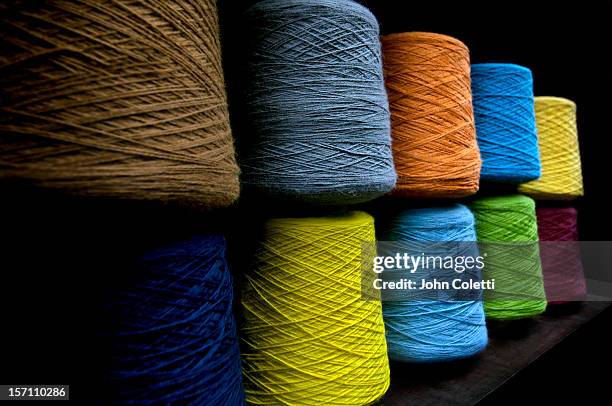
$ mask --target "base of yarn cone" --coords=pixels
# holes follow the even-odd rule
[[[571,192],[550,192],[539,189],[535,189],[527,186],[529,184],[519,185],[518,191],[523,194],[527,195],[537,200],[550,201],[568,201],[575,200],[583,196],[584,194],[583,190]]]
[[[518,184],[528,182],[537,179],[541,176],[541,171],[537,168],[528,168],[518,169],[513,173],[503,174],[496,170],[488,170],[483,168],[481,175],[481,182]]]
[[[245,185],[243,191],[244,195],[252,199],[258,200],[270,198],[277,199],[281,198],[296,202],[318,205],[354,204],[367,202],[377,198],[386,194],[395,186],[395,178],[390,178],[384,182],[374,184],[351,186],[340,186],[332,191],[324,191],[318,192],[304,190],[303,188],[280,188],[276,187],[250,184]]]
[[[462,188],[455,187],[447,189],[442,189],[438,186],[432,186],[431,188],[421,187],[417,188],[398,184],[391,193],[391,196],[401,198],[458,198],[470,196],[478,192],[480,185],[476,185]]]
[[[498,320],[515,320],[534,317],[542,314],[546,310],[547,304],[547,300],[535,301],[512,301],[508,300],[495,303],[495,301],[484,301],[484,309],[487,319]]]

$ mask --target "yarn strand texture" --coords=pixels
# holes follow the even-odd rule
[[[482,243],[490,243],[485,249],[487,254],[484,271],[484,279],[496,279],[496,289],[492,291],[485,291],[485,313],[488,318],[503,320],[531,317],[543,313],[547,304],[544,288],[538,240],[537,224],[534,201],[528,197],[520,195],[510,195],[483,198],[472,202],[471,207],[475,217],[478,241]]]
[[[249,78],[246,84],[246,110],[252,133],[241,136],[241,164],[245,188],[276,197],[288,197],[307,202],[327,204],[363,202],[384,194],[394,188],[396,177],[392,159],[388,102],[384,86],[378,24],[374,17],[366,8],[351,0],[265,0],[256,4],[247,11],[250,46],[248,53]]]
[[[253,271],[248,274],[242,300],[245,321],[242,328],[244,373],[247,403],[255,405],[368,405],[382,396],[389,386],[389,368],[380,301],[361,299],[362,242],[374,242],[374,225],[372,217],[362,212],[353,212],[337,217],[272,219],[267,223],[259,252],[256,256]]]
[[[239,191],[238,174],[229,122],[221,60],[216,2],[212,0],[177,0],[170,3],[150,0],[121,2],[84,0],[80,1],[46,1],[33,8],[20,1],[0,6],[2,25],[6,29],[0,43],[0,86],[4,95],[0,101],[0,177],[25,179],[43,187],[62,189],[77,194],[143,200],[173,201],[188,205],[211,207],[226,206],[236,199]]]
[[[577,212],[573,207],[553,208],[539,207],[536,211],[537,215],[539,239],[543,242],[541,248],[542,265],[546,294],[549,304],[557,304],[584,299],[587,293],[586,282],[582,264],[580,248],[578,241]]]
[[[527,68],[512,64],[486,63],[484,64],[473,64],[471,68],[472,89],[475,119],[478,143],[483,162],[481,172],[481,180],[485,181],[500,182],[521,183],[540,178],[541,169],[534,109],[533,80],[531,71]]]
[[[426,362],[447,361],[469,357],[483,350],[488,342],[484,311],[482,301],[451,300],[445,301],[419,300],[413,299],[403,301],[386,301],[382,304],[390,359],[408,362]],[[474,227],[474,217],[467,207],[458,204],[454,206],[406,210],[395,216],[389,224],[380,231],[382,240],[415,242],[421,244],[427,242],[463,242],[476,241],[476,233]],[[419,272],[431,272],[424,278],[431,279],[439,270],[422,270]],[[480,271],[470,277],[479,281]],[[455,255],[455,252],[449,251],[447,255]]]
[[[199,236],[184,242],[148,253],[138,261],[137,269],[133,269],[118,282],[120,286],[112,291],[106,306],[109,329],[105,334],[112,344],[111,367],[109,374],[110,389],[102,396],[110,396],[113,404],[202,404],[220,406],[241,406],[245,396],[242,386],[237,332],[232,309],[232,280],[225,258],[225,240],[220,236]]]
[[[394,161],[399,178],[394,194],[398,196],[429,197],[460,197],[472,194],[478,190],[481,162],[476,138],[470,84],[470,65],[468,48],[461,42],[445,35],[417,32],[389,34],[382,37],[385,76],[391,112]]]
[[[574,102],[563,98],[553,97],[535,97],[535,109],[542,163],[542,175],[540,179],[523,184],[519,188],[520,192],[541,200],[568,200],[577,198],[584,194],[576,118],[576,106]]]

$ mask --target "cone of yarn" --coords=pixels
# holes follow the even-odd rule
[[[549,304],[557,304],[585,299],[586,294],[586,283],[581,259],[580,248],[578,243],[577,210],[571,207],[560,208],[556,207],[549,208],[537,208],[538,231],[541,244],[541,256],[545,290]]]
[[[540,178],[541,168],[535,117],[532,73],[529,69],[519,65],[502,63],[472,64],[471,70],[472,90],[477,139],[482,159],[481,180],[492,182],[521,183]]]
[[[198,237],[150,252],[138,260],[134,268],[123,274],[108,296],[105,307],[106,322],[103,337],[110,343],[109,366],[107,373],[108,387],[101,396],[109,396],[108,404],[195,404],[239,406],[244,403],[237,332],[232,309],[232,278],[225,259],[225,242],[222,236],[198,236]]]
[[[458,197],[470,195],[478,190],[481,161],[476,139],[470,84],[470,64],[468,48],[458,40],[444,35],[418,32],[389,34],[382,37],[385,76],[391,114],[394,162],[398,176],[397,186],[393,193],[398,196],[431,197]]]
[[[335,217],[273,219],[267,222],[253,268],[246,276],[246,283],[241,300],[244,316],[242,338],[244,342],[243,367],[247,403],[255,405],[269,404],[300,405],[368,405],[380,398],[389,386],[389,368],[380,300],[364,300],[361,296],[362,243],[375,241],[373,217],[361,212],[353,212]]]
[[[383,77],[378,22],[366,8],[350,0],[263,0],[246,11],[248,50],[246,56],[249,77],[245,82],[245,110],[250,131],[240,138],[241,160],[245,190],[260,196],[291,199],[306,203],[325,204],[355,203],[370,200],[392,190],[396,180],[391,149],[389,110]]]
[[[536,199],[559,200],[565,200],[574,199],[583,195],[583,185],[576,119],[576,106],[574,102],[563,98],[553,97],[535,97],[535,109],[542,166],[542,175],[540,179],[521,185],[519,191]]]
[[[390,359],[399,361],[422,362],[449,361],[469,357],[483,350],[488,342],[486,325],[482,301],[450,300],[445,301],[424,300],[388,301],[383,302],[383,313]],[[378,229],[381,240],[414,242],[418,243],[455,241],[460,242],[476,241],[473,215],[467,207],[457,204],[453,206],[424,209],[414,209],[406,210],[393,217],[383,229]],[[435,277],[435,270],[427,269],[418,272],[429,272],[422,277],[431,280]],[[480,272],[476,271],[470,278],[480,280]],[[440,256],[455,254],[447,247],[448,253],[440,252]],[[454,272],[446,270],[436,270],[439,272]]]
[[[0,17],[4,32],[0,42],[0,178],[17,178],[42,187],[61,189],[69,193],[104,197],[171,202],[209,208],[229,205],[237,198],[239,191],[238,172],[229,122],[221,60],[216,2],[212,0],[177,0],[170,4],[154,1],[115,5],[86,0],[77,2],[63,1],[41,1],[33,8],[23,1],[0,4]]]
[[[495,279],[495,290],[485,291],[485,313],[488,318],[502,320],[516,319],[530,317],[540,314],[545,310],[547,302],[544,289],[538,241],[537,223],[534,202],[531,198],[520,195],[510,195],[482,198],[475,201],[470,206],[475,216],[477,236],[482,248],[481,254],[486,256],[483,275],[485,279]]]

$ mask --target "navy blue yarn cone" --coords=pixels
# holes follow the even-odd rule
[[[477,138],[482,159],[481,180],[490,182],[521,183],[540,178],[541,168],[534,108],[533,82],[531,70],[518,65],[497,63],[473,64],[471,68],[472,91]]]
[[[244,404],[237,334],[232,309],[232,279],[225,260],[225,240],[220,236],[200,236],[164,249],[152,252],[139,259],[135,269],[124,275],[126,283],[112,291],[105,310],[111,317],[105,333],[110,345],[109,397],[113,404],[179,404],[232,406]]]
[[[391,148],[389,107],[384,86],[378,22],[366,8],[350,0],[263,0],[247,10],[247,36],[250,44],[247,56],[249,74],[246,83],[245,100],[249,132],[238,140],[243,150],[240,157],[245,191],[319,204],[355,203],[370,200],[393,189],[396,179]]]

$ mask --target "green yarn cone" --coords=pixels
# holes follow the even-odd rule
[[[506,320],[531,317],[543,313],[547,303],[544,288],[539,250],[535,203],[531,198],[519,195],[482,198],[470,204],[475,217],[478,239],[487,255],[483,274],[485,279],[495,279],[496,289],[492,291],[486,291],[484,295],[484,307],[486,316],[491,319]]]

